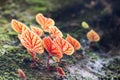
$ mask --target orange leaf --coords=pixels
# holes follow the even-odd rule
[[[60,48],[63,53],[68,55],[72,55],[74,53],[74,49],[72,45],[66,40],[62,39],[64,38],[58,37],[54,39],[54,41]]]
[[[87,34],[87,38],[92,42],[98,42],[100,40],[100,36],[93,30],[90,30]]]
[[[40,13],[36,15],[36,21],[40,24],[42,28],[45,32],[49,32],[51,27],[53,27],[55,24],[54,20],[50,18],[45,17]]]
[[[57,70],[59,73],[60,74],[63,76],[65,76],[65,73],[61,67],[58,67]]]
[[[39,37],[43,36],[43,32],[42,29],[39,28],[34,26],[30,26],[31,30],[39,36],[41,36]]]
[[[29,28],[24,24],[14,19],[12,19],[11,23],[12,27],[16,32],[21,33],[27,29]]]
[[[66,39],[74,48],[74,50],[76,50],[80,49],[81,45],[77,40],[68,34],[67,35]]]
[[[61,31],[55,26],[50,29],[50,34],[52,38],[56,38],[57,36],[62,37],[63,35]]]
[[[63,56],[61,51],[60,50],[58,46],[57,48],[57,45],[52,41],[50,37],[45,37],[44,39],[43,37],[44,46],[47,51],[52,55],[59,58],[63,58],[61,57]]]
[[[20,36],[21,37],[19,37],[21,42],[24,46],[26,48],[31,52],[42,53],[44,52],[43,43],[40,37],[33,32],[29,30],[25,30]]]

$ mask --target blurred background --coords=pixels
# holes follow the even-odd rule
[[[116,1],[110,0],[0,0],[0,24],[2,28],[6,26],[9,26],[10,28],[10,23],[11,19],[16,19],[21,21],[28,25],[28,26],[32,24],[36,24],[35,19],[35,15],[38,13],[43,13],[45,16],[50,17],[54,19],[56,23],[56,26],[58,26],[62,32],[66,32],[70,33],[75,37],[80,40],[81,37],[85,38],[84,32],[85,32],[81,27],[81,23],[82,21],[86,21],[90,26],[92,28],[100,34],[101,38],[100,45],[104,50],[108,52],[111,49],[115,48],[120,48],[119,46],[120,44],[120,5],[119,7],[120,1],[118,0],[114,0]]]
[[[12,29],[10,23],[12,19],[16,19],[24,23],[29,26],[33,24],[38,26],[38,24],[36,22],[35,17],[37,13],[42,13],[47,17],[49,17],[55,20],[56,23],[55,23],[58,28],[66,35],[66,33],[69,33],[70,34],[82,43],[82,39],[87,40],[86,36],[86,32],[90,31],[82,28],[81,23],[82,21],[86,21],[89,24],[90,28],[95,30],[101,37],[101,38],[100,42],[95,45],[97,45],[94,49],[94,51],[102,52],[104,54],[105,52],[105,55],[113,56],[120,55],[120,0],[0,0],[0,49],[1,55],[11,52],[16,47],[13,47],[13,45],[18,45],[17,35]],[[8,45],[12,45],[12,46],[8,46]],[[1,60],[2,62],[2,57]],[[6,50],[7,48],[7,52]]]

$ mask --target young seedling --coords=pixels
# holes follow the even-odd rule
[[[37,61],[36,58],[37,60],[36,53],[38,54],[42,54],[44,52],[43,43],[40,37],[35,33],[29,30],[25,30],[20,36],[20,40],[22,44],[29,52],[32,57],[32,60],[35,65],[35,61]]]
[[[98,42],[100,40],[100,36],[98,34],[98,32],[97,34],[94,30],[90,30],[87,34],[87,37],[90,42]]]
[[[67,35],[66,39],[74,48],[74,53],[77,53],[75,52],[81,48],[81,45],[79,41],[68,34]],[[73,60],[76,61],[77,54],[74,54],[74,56],[72,56]]]
[[[58,58],[59,59],[61,59],[63,55],[59,48],[60,47],[56,47],[58,46],[52,41],[50,37],[45,37],[46,38],[43,38],[44,47],[47,51],[48,53],[47,66],[48,70],[49,68],[49,64],[50,56],[54,56]]]
[[[87,37],[90,42],[90,46],[93,47],[95,47],[95,42],[98,42],[100,39],[100,37],[98,33],[96,33],[93,29],[91,30],[87,33]]]
[[[58,72],[61,76],[65,76],[65,74],[62,68],[60,67],[58,66],[60,65],[56,65],[59,67],[54,68],[50,68],[49,64],[50,56],[52,56],[55,61],[59,62],[63,55],[62,51],[61,50],[59,46],[58,48],[58,45],[54,42],[52,41],[50,37],[45,37],[44,39],[43,37],[44,46],[47,51],[49,54],[48,53],[47,65],[47,69],[50,70],[57,70]],[[65,51],[68,53],[66,49]],[[67,45],[66,42],[65,44]],[[65,47],[68,48],[70,47]],[[70,52],[69,51],[69,53],[70,53]]]

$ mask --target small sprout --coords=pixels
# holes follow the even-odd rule
[[[81,23],[81,24],[83,28],[88,29],[89,27],[88,23],[84,21]]]
[[[25,30],[19,37],[20,40],[22,44],[29,52],[32,57],[33,62],[35,63],[36,59],[36,53],[41,54],[44,52],[43,43],[41,39],[38,35],[33,32],[29,30]]]
[[[50,35],[52,38],[56,38],[57,36],[62,37],[63,37],[63,35],[61,31],[55,26],[51,28],[50,31]]]
[[[48,53],[50,53],[48,55],[47,64],[46,62],[48,70],[49,68],[49,62],[50,56],[54,56],[58,58],[59,59],[61,59],[63,55],[60,49],[59,50],[59,46],[58,48],[57,45],[52,41],[50,37],[45,37],[44,39],[43,37],[44,46]]]
[[[99,34],[94,31],[94,30],[90,30],[87,34],[87,39],[88,37],[89,41],[94,42],[98,42],[100,40],[100,36],[98,35]]]
[[[18,73],[19,75],[22,79],[23,80],[27,80],[26,77],[25,73],[22,71],[24,70],[18,69]]]
[[[11,23],[12,27],[16,32],[20,34],[27,29],[29,29],[26,25],[14,19],[12,19]]]
[[[68,34],[67,35],[66,40],[73,46],[75,51],[80,49],[81,48],[81,44],[78,42],[80,41],[78,41],[74,38]]]
[[[54,41],[60,48],[63,53],[67,55],[72,55],[74,53],[74,49],[72,45],[66,40],[58,36],[58,37],[54,39]]]
[[[36,16],[36,20],[38,23],[39,24],[40,24],[42,28],[45,32],[49,32],[51,27],[53,27],[55,24],[54,20],[50,18],[44,17],[42,13],[38,13]]]
[[[34,26],[30,26],[31,30],[39,36],[40,36],[40,37],[44,35],[42,34],[44,34],[42,29],[39,28]]]
[[[58,67],[57,69],[58,73],[62,76],[65,76],[65,73],[61,67]]]

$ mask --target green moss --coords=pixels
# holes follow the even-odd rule
[[[109,63],[108,67],[113,73],[117,74],[117,72],[120,76],[119,71],[120,73],[120,59],[118,58],[116,58],[112,61],[110,61],[110,65]]]

